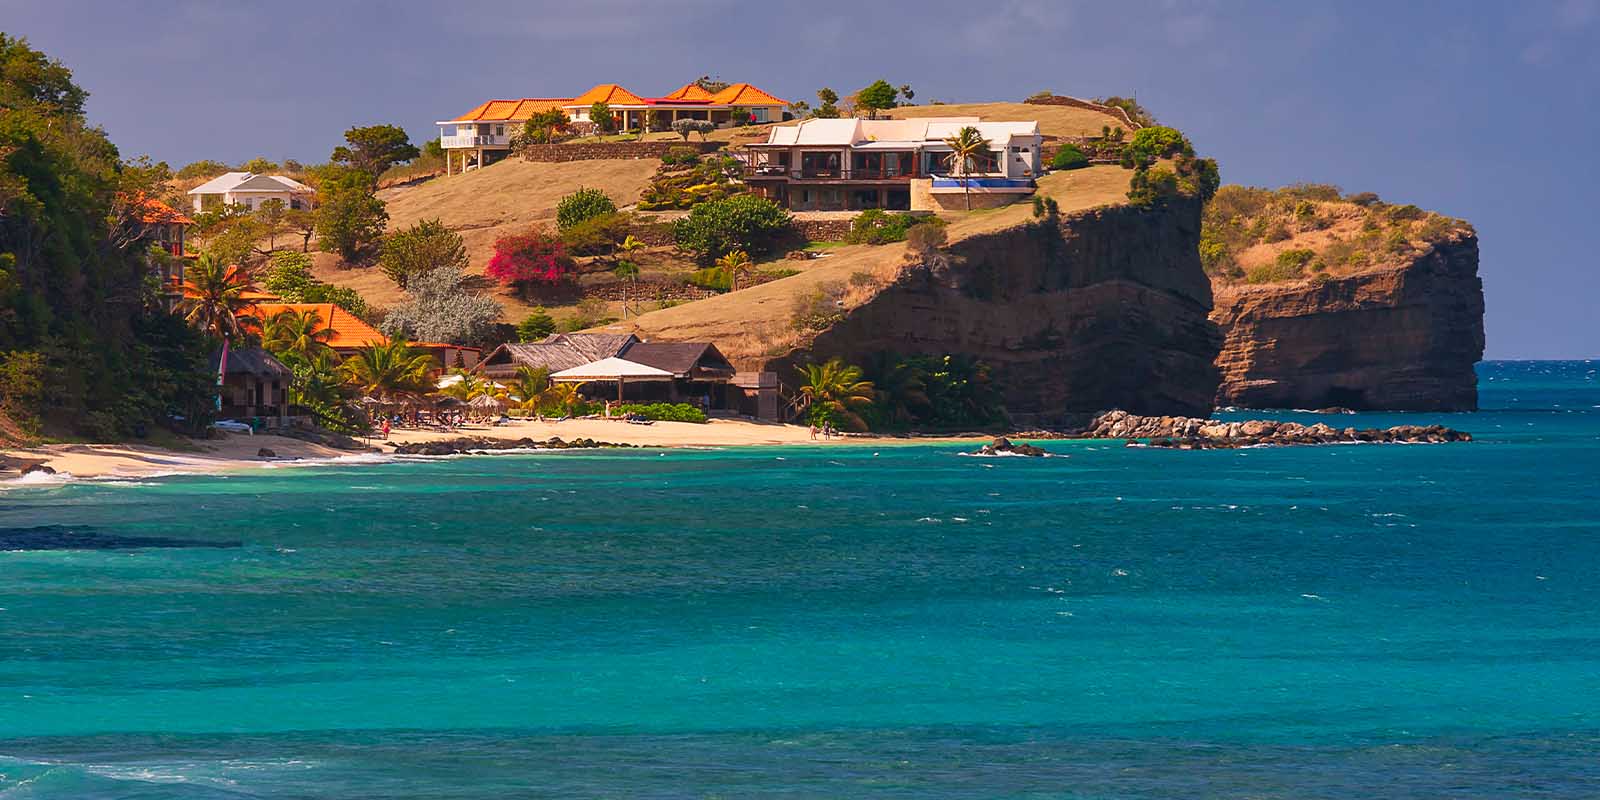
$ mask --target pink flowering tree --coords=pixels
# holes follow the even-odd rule
[[[525,234],[504,237],[496,241],[493,255],[486,266],[485,275],[503,285],[514,287],[525,299],[539,286],[557,285],[572,274],[576,266],[559,237],[536,227]]]

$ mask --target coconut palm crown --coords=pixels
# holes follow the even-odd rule
[[[811,409],[813,415],[821,414],[853,430],[865,430],[867,426],[859,411],[873,405],[876,395],[873,383],[862,379],[862,370],[858,367],[846,364],[838,357],[821,364],[812,363],[802,366],[801,394],[806,406]]]
[[[236,341],[256,329],[260,323],[252,313],[256,303],[247,296],[255,290],[253,279],[246,269],[236,264],[225,265],[210,253],[202,255],[194,265],[187,269],[183,286],[183,306],[186,322],[220,339]]]
[[[953,150],[948,157],[949,168],[961,177],[967,210],[971,210],[968,176],[975,170],[978,157],[990,151],[991,143],[983,137],[979,129],[973,126],[965,126],[943,142]]]

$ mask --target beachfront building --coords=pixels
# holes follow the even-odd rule
[[[964,209],[970,196],[972,208],[1000,206],[1034,193],[1040,168],[1041,135],[1036,122],[983,122],[977,116],[910,119],[807,119],[796,125],[772,127],[766,142],[750,144],[746,180],[755,191],[794,211],[849,211],[869,209],[923,211]],[[990,150],[967,172],[952,168],[949,139],[966,127],[975,127],[990,144]]]
[[[262,348],[234,348],[227,350],[219,416],[248,422],[259,420],[267,427],[281,428],[287,425],[289,410],[288,390],[293,378],[293,371]],[[214,375],[219,369],[223,351],[220,350],[212,355],[211,370]]]
[[[285,176],[277,175],[260,175],[249,172],[230,172],[199,185],[187,193],[193,200],[193,208],[196,213],[226,205],[239,205],[251,210],[259,209],[262,203],[275,199],[282,201],[286,209],[308,209],[312,207],[315,193],[310,187]]]
[[[269,296],[258,298],[250,313],[264,321],[281,312],[291,310],[299,313],[314,312],[330,332],[326,343],[341,359],[388,340],[383,334],[353,314],[333,303],[285,303]],[[427,353],[433,361],[432,373],[436,377],[452,369],[471,369],[477,365],[481,354],[480,348],[441,342],[418,341],[409,343],[411,349]]]
[[[614,399],[621,390],[629,402],[687,402],[714,411],[723,411],[761,418],[777,418],[777,377],[769,373],[740,373],[713,344],[705,342],[646,342],[631,334],[572,333],[552,335],[537,343],[503,344],[484,357],[477,371],[495,380],[513,379],[520,367],[542,368],[585,386],[585,390],[598,399]]]
[[[605,103],[610,109],[619,130],[669,130],[673,122],[682,119],[704,120],[721,127],[737,124],[774,122],[782,120],[787,102],[748,83],[732,84],[714,94],[692,82],[659,97],[642,96],[614,83],[599,84],[576,96],[560,98],[529,98],[486,101],[456,119],[439,121],[441,147],[445,150],[447,174],[493,163],[510,155],[511,140],[535,114],[554,109],[562,111],[572,123],[590,123],[590,112],[595,103]]]

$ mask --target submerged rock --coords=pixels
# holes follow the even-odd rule
[[[1106,439],[1123,439],[1133,447],[1148,439],[1148,446],[1181,449],[1221,449],[1265,445],[1324,444],[1357,442],[1410,443],[1471,442],[1471,434],[1440,425],[1403,425],[1382,429],[1335,428],[1321,422],[1308,426],[1299,423],[1264,420],[1233,422],[1183,417],[1133,415],[1120,409],[1099,414],[1081,434],[1081,438]]]

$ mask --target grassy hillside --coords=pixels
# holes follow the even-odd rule
[[[604,190],[620,207],[636,202],[660,163],[654,159],[537,163],[509,158],[479,170],[434,179],[414,185],[381,190],[377,195],[387,203],[391,230],[407,227],[423,219],[436,218],[462,235],[468,251],[471,271],[481,274],[493,251],[493,243],[499,237],[523,231],[536,223],[554,228],[555,210],[560,198],[582,186]],[[317,254],[315,272],[320,279],[357,289],[369,303],[385,307],[402,301],[401,289],[375,268],[345,269],[332,254]],[[526,315],[529,306],[507,293],[496,297],[507,306],[507,319],[516,320]],[[645,256],[647,269],[655,259]]]
[[[1404,265],[1430,244],[1472,230],[1466,222],[1407,205],[1385,204],[1374,194],[1343,195],[1337,186],[1305,184],[1276,189],[1224,185],[1205,210],[1201,249],[1202,261],[1215,284],[1262,284],[1318,279]]]
[[[806,334],[795,325],[795,315],[820,295],[828,303],[837,298],[848,308],[869,300],[879,288],[893,281],[902,265],[907,246],[898,243],[878,246],[854,245],[831,248],[825,258],[784,264],[803,270],[798,275],[695,302],[651,312],[604,330],[637,332],[641,337],[668,340],[714,340],[730,358],[739,359],[780,355],[797,345]],[[1115,166],[1100,166],[1045,176],[1039,180],[1040,194],[1056,199],[1063,213],[1125,202],[1130,172]],[[947,228],[950,242],[1011,227],[1032,220],[1031,203],[960,215]]]

